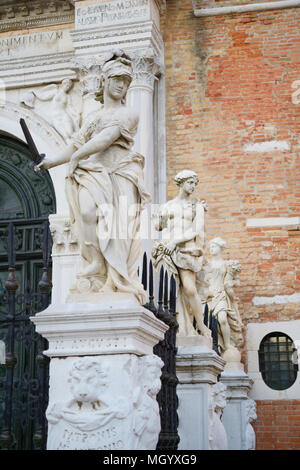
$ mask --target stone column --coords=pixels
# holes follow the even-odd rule
[[[161,67],[158,58],[153,55],[136,55],[134,61],[134,77],[128,92],[127,101],[128,105],[135,108],[140,118],[138,130],[135,140],[134,150],[145,156],[145,179],[148,192],[152,195],[152,200],[155,200],[154,187],[155,176],[154,171],[155,167],[154,162],[154,111],[153,107],[154,103],[154,84],[161,72]]]
[[[248,450],[247,439],[246,435],[249,422],[247,415],[247,408],[248,394],[252,386],[253,381],[249,377],[243,370],[225,370],[221,375],[220,380],[227,387],[227,404],[223,412],[222,421],[227,432],[228,446],[230,450]]]
[[[87,2],[75,2],[75,28],[71,33],[74,49],[74,63],[86,64],[90,74],[86,81],[90,81],[89,85],[97,86],[97,80],[93,80],[97,73],[97,67],[92,70],[92,64],[114,49],[122,49],[135,59],[134,64],[134,78],[127,96],[127,103],[138,111],[140,118],[138,133],[135,140],[135,150],[145,156],[146,162],[146,186],[152,197],[153,202],[159,202],[159,198],[162,193],[165,182],[164,167],[161,161],[165,159],[162,130],[154,143],[154,136],[155,120],[164,124],[164,90],[158,86],[159,101],[162,105],[155,117],[153,108],[154,98],[154,83],[160,75],[164,65],[164,45],[160,30],[160,18],[161,12],[165,7],[165,0],[141,0],[134,2],[111,0],[92,0]],[[89,99],[84,113],[90,112],[94,105]],[[156,147],[159,147],[158,155],[154,156]],[[154,159],[160,160],[159,165]]]
[[[153,346],[163,339],[167,326],[155,318],[151,312],[138,305],[135,299],[125,294],[115,293],[113,300],[102,295],[100,302],[96,293],[89,302],[73,302],[61,304],[51,304],[48,308],[31,319],[36,326],[36,331],[49,341],[49,349],[44,353],[50,357],[50,378],[49,403],[46,415],[48,422],[48,435],[47,450],[155,450],[160,430],[160,417],[156,396],[161,386],[160,377],[163,364],[160,358],[153,354]]]
[[[212,397],[212,388],[217,382],[218,377],[224,369],[225,361],[212,350],[205,342],[205,338],[194,337],[192,338],[180,338],[178,342],[177,365],[176,371],[179,382],[177,388],[177,392],[179,403],[178,409],[179,427],[178,431],[180,437],[179,450],[211,450],[211,445],[210,439],[211,435],[211,418],[210,414]]]

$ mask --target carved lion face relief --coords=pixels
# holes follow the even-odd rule
[[[69,384],[70,382],[70,389],[75,400],[82,403],[101,402],[101,396],[100,396],[107,384],[107,374],[105,368],[95,359],[91,357],[85,357],[75,362],[70,373]]]

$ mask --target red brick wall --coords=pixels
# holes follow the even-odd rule
[[[270,305],[257,308],[252,301],[254,296],[290,295],[300,291],[300,227],[246,228],[247,218],[282,217],[300,216],[300,104],[292,103],[293,83],[300,78],[300,8],[202,18],[194,17],[191,0],[168,0],[163,24],[166,58],[166,101],[168,198],[174,197],[177,191],[172,179],[181,169],[188,168],[196,171],[200,179],[196,195],[205,198],[209,206],[206,222],[208,240],[219,235],[228,241],[225,257],[240,260],[242,264],[241,285],[237,292],[240,300],[239,304],[244,323],[300,319],[299,304]],[[259,448],[279,448],[285,437],[296,448],[300,448],[300,443],[292,440],[299,431],[299,423],[292,412],[288,423],[289,433],[281,429],[280,420],[286,421],[281,411],[283,406],[297,406],[299,417],[299,402],[260,402],[258,409],[259,417],[256,424]],[[288,142],[288,150],[259,153],[247,153],[244,148],[245,144],[266,142],[272,140]],[[273,426],[269,424],[268,406],[273,408]],[[266,435],[274,431],[274,436]]]
[[[205,18],[195,18],[190,0],[168,0],[164,28],[164,37],[166,54],[167,174],[169,183],[168,198],[174,197],[177,188],[171,179],[183,168],[195,169],[201,179],[196,194],[207,199],[210,208],[207,214],[207,239],[220,235],[228,241],[227,257],[242,260],[241,286],[238,292],[244,321],[266,321],[300,319],[299,304],[273,305],[266,307],[254,307],[251,300],[255,296],[268,296],[292,294],[300,289],[300,269],[299,264],[300,232],[299,227],[276,227],[265,229],[246,229],[247,218],[280,217],[300,216],[300,158],[300,105],[292,103],[292,84],[300,78],[300,8]],[[287,141],[290,150],[249,154],[244,151],[244,144],[271,140]]]
[[[273,450],[271,449],[291,450],[300,449],[300,401],[294,400],[290,400],[288,401],[256,401],[257,405],[257,413],[258,419],[253,425],[256,434],[257,446],[256,445],[257,450]]]

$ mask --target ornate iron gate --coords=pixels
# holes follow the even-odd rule
[[[6,345],[5,358],[5,364],[0,365],[0,445],[2,449],[24,450],[45,448],[47,428],[45,413],[48,400],[48,358],[41,353],[47,348],[46,340],[36,333],[33,324],[30,319],[35,313],[44,309],[48,306],[50,297],[51,283],[48,276],[50,247],[51,239],[48,221],[41,220],[19,220],[8,224],[7,250],[9,271],[5,286],[5,291],[2,287],[0,302],[0,339]],[[42,241],[36,245],[35,260],[37,264],[42,255],[41,274],[38,293],[34,292],[29,283],[23,292],[18,293],[19,283],[17,279],[16,250],[17,239],[14,232],[22,230],[36,229],[43,232]],[[5,230],[5,223],[1,221],[2,237]]]

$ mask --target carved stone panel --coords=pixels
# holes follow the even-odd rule
[[[140,358],[133,355],[116,355],[107,357],[101,356],[89,356],[52,360],[50,372],[50,401],[47,412],[48,426],[48,450],[123,450],[136,449],[153,450],[156,446],[160,429],[160,421],[159,412],[156,396],[161,387],[160,376],[163,363],[156,355],[145,356]]]

